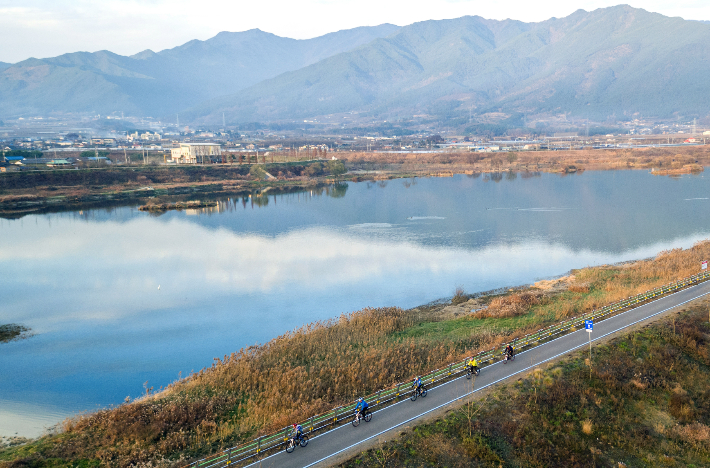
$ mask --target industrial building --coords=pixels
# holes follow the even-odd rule
[[[171,150],[171,162],[178,164],[189,164],[204,163],[204,157],[221,156],[221,147],[219,144],[211,143],[180,143],[180,147]]]

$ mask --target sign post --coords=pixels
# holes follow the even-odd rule
[[[708,262],[706,261],[702,261],[701,264],[701,270],[707,270]]]
[[[591,339],[591,335],[593,331],[593,320],[585,320],[585,329],[588,333],[589,339],[589,352],[590,380],[592,376],[592,356]]]

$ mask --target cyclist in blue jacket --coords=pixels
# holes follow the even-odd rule
[[[365,398],[360,397],[356,406],[355,409],[357,413],[356,416],[359,419],[364,416],[369,406],[367,402],[363,399]]]
[[[293,423],[292,425],[292,429],[291,436],[294,440],[299,441],[301,440],[302,432],[302,426],[299,424]]]

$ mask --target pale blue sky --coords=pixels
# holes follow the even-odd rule
[[[148,48],[156,51],[176,46],[193,39],[207,39],[222,31],[240,31],[257,28],[283,36],[302,39],[356,26],[381,24],[386,22],[403,25],[422,20],[452,18],[468,15],[478,15],[493,19],[511,18],[529,22],[565,16],[580,8],[587,10],[616,5],[619,1],[599,0],[551,0],[540,2],[522,0],[236,0],[0,0],[0,61],[15,62],[31,57],[48,57],[68,52],[106,50],[129,55]],[[668,15],[692,19],[710,20],[710,0],[639,0],[630,2],[632,6]]]

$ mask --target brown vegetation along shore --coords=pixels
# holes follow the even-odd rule
[[[212,366],[137,400],[67,420],[59,433],[24,445],[0,449],[0,466],[17,467],[68,467],[80,462],[97,466],[123,467],[166,460],[166,466],[235,445],[350,401],[354,398],[460,359],[476,350],[487,349],[541,327],[698,272],[701,261],[710,256],[710,240],[686,250],[662,251],[655,259],[578,270],[564,280],[552,284],[548,282],[495,295],[471,297],[460,291],[452,302],[404,310],[397,308],[368,309],[308,325],[274,339],[264,345],[250,347],[214,360]],[[483,308],[485,313],[471,312]]]
[[[453,151],[430,153],[339,153],[338,157],[345,161],[350,170],[379,170],[380,176],[388,174],[394,177],[402,173],[421,176],[439,176],[446,173],[487,172],[549,172],[567,174],[587,170],[605,170],[638,169],[658,171],[673,175],[702,171],[704,166],[710,165],[710,146],[619,149],[589,149],[581,150],[501,152],[488,153]]]
[[[217,206],[217,202],[213,201],[207,201],[191,200],[191,201],[171,203],[162,203],[141,205],[139,208],[140,211],[161,212],[172,210],[176,210],[193,209],[213,207]]]
[[[432,423],[419,425],[393,441],[381,443],[338,466],[344,468],[445,466],[450,468],[502,466],[549,467],[654,467],[658,466],[705,467],[710,463],[710,328],[707,312],[710,302],[706,299],[694,303],[680,314],[595,347],[590,370],[586,349],[562,362],[544,364],[516,382],[493,391],[481,401],[470,401]]]

